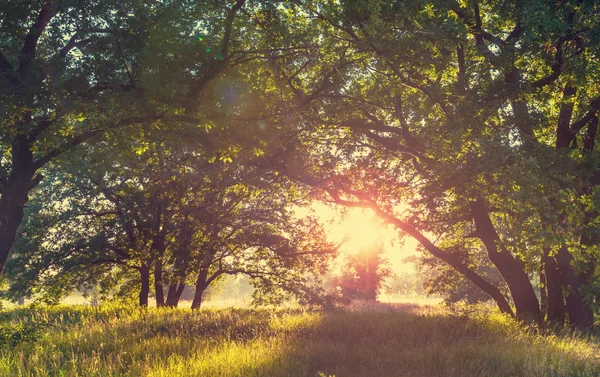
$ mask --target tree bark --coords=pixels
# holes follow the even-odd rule
[[[0,204],[0,274],[3,272],[6,262],[13,247],[18,229],[24,215],[24,207],[28,200],[28,194],[31,189],[35,187],[38,182],[33,178],[36,170],[34,166],[33,154],[30,148],[30,141],[23,135],[17,135],[12,144],[12,166],[11,171],[8,177],[1,187]]]
[[[195,291],[193,301],[191,307],[191,309],[195,310],[199,310],[201,306],[202,300],[202,296],[207,286],[206,281],[207,283],[208,269],[202,268],[200,271],[195,287]]]
[[[154,273],[154,287],[157,307],[165,306],[165,300],[164,296],[162,276],[163,274],[163,265],[162,258],[160,255],[155,262]]]
[[[185,283],[182,281],[180,281],[179,284],[171,284],[170,283],[166,301],[166,306],[173,308],[177,307],[182,294],[185,287]]]
[[[586,302],[579,288],[584,286],[585,282],[582,276],[575,273],[571,264],[573,259],[566,246],[562,246],[557,253],[556,257],[561,275],[563,286],[567,289],[566,302],[566,307],[569,318],[569,323],[572,328],[582,330],[591,328],[594,321],[592,308]]]
[[[517,318],[534,321],[541,325],[541,315],[539,303],[532,284],[529,277],[525,271],[523,262],[517,259],[507,250],[501,247],[500,242],[500,238],[496,231],[490,218],[485,204],[483,198],[479,197],[474,201],[470,202],[471,213],[475,222],[477,235],[483,242],[488,252],[488,257],[495,265],[507,284],[516,309]]]
[[[539,276],[540,284],[539,282],[540,294],[540,303],[541,315],[544,319],[548,312],[548,302],[547,287],[547,283],[545,274],[545,270],[543,260],[543,256],[540,263],[539,270]]]
[[[566,310],[568,314],[570,326],[577,329],[587,329],[593,325],[593,311],[585,302],[580,290],[585,283],[585,277],[576,274],[571,263],[573,259],[566,245],[561,245],[555,258],[557,263],[560,274],[560,283],[567,293],[565,298],[566,304]],[[569,99],[576,93],[575,89],[567,85],[564,89],[563,93],[565,101],[561,107],[557,128],[556,139],[556,150],[568,148],[570,146],[574,136],[570,127],[573,107],[573,103]],[[584,147],[593,147],[593,143],[589,138],[595,138],[597,126],[597,119],[592,119],[592,123],[588,127],[588,134],[584,142]]]
[[[565,311],[564,298],[562,290],[561,277],[558,265],[555,258],[549,255],[549,248],[545,248],[542,258],[542,264],[544,272],[546,278],[545,289],[547,297],[547,322],[563,325],[565,320]]]
[[[143,307],[148,307],[148,299],[150,288],[150,271],[147,265],[143,264],[142,265],[139,270],[140,274],[141,284],[141,288],[139,294],[139,305]]]

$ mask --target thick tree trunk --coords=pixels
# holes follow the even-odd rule
[[[177,307],[182,294],[185,287],[185,283],[182,281],[178,284],[171,284],[170,283],[166,301],[166,306],[174,308]]]
[[[23,306],[25,303],[25,298],[24,296],[20,296],[18,300],[18,304],[19,306]]]
[[[546,248],[542,257],[542,263],[546,279],[545,288],[547,296],[547,322],[563,325],[565,320],[565,311],[564,298],[562,290],[561,276],[558,265],[554,257],[549,256],[549,249]]]
[[[196,289],[191,307],[191,309],[195,310],[199,310],[201,308],[202,300],[202,296],[205,289],[201,286],[196,285]]]
[[[583,277],[575,273],[571,264],[573,259],[566,246],[562,246],[559,250],[556,257],[561,275],[564,288],[567,290],[566,299],[566,307],[569,318],[570,327],[577,329],[588,329],[592,327],[593,323],[593,310],[585,301],[580,289],[585,283]]]
[[[562,286],[566,292],[566,310],[568,314],[570,327],[580,329],[587,329],[593,325],[593,313],[591,308],[586,304],[582,295],[579,289],[585,284],[584,279],[576,274],[571,263],[573,258],[566,246],[562,244],[555,258],[560,272]],[[572,101],[564,101],[561,107],[557,126],[556,141],[556,150],[564,149],[569,147],[574,137],[570,127],[573,105]],[[597,128],[597,119],[593,119],[591,124],[588,127],[588,134],[584,143],[584,147],[593,148],[593,143],[590,137],[595,140],[595,135]],[[568,85],[566,85],[563,92],[564,99],[568,99],[577,93],[575,89]],[[589,184],[594,184],[591,179]]]
[[[23,219],[24,213],[24,207],[28,199],[27,194],[29,192],[30,180],[26,179],[21,181],[8,181],[2,192],[0,200],[0,274],[2,273],[14,244],[18,228]]]
[[[159,255],[155,263],[154,272],[154,286],[157,308],[165,305],[162,276],[163,274],[163,266],[162,259]]]
[[[541,325],[541,315],[539,303],[532,284],[524,268],[524,264],[519,260],[514,257],[511,253],[500,246],[500,238],[495,229],[487,211],[483,198],[480,197],[476,200],[470,202],[471,213],[474,219],[478,236],[484,244],[488,252],[488,257],[494,264],[507,284],[511,294],[516,310],[517,317],[526,320],[532,320]]]
[[[147,265],[143,264],[142,265],[139,270],[140,274],[141,284],[141,288],[139,294],[139,305],[143,307],[148,307],[148,300],[150,288],[150,271]]]
[[[29,142],[25,136],[19,135],[15,139],[12,145],[12,169],[10,174],[1,187],[0,204],[0,274],[2,274],[7,260],[13,248],[18,228],[24,216],[24,207],[28,200],[28,193],[39,181],[34,180],[35,169],[33,161],[33,155],[29,147]]]
[[[207,286],[206,281],[207,283],[208,270],[203,267],[200,271],[195,287],[195,291],[193,301],[191,307],[194,311],[200,309],[202,301],[202,296]]]

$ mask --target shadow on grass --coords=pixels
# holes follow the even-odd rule
[[[583,339],[538,335],[535,331],[524,329],[509,319],[499,316],[495,318],[473,318],[439,313],[431,314],[422,308],[410,306],[396,307],[377,306],[377,310],[362,310],[330,313],[322,316],[310,326],[306,326],[291,335],[257,339],[245,344],[233,344],[194,360],[178,360],[163,370],[154,370],[152,376],[362,376],[499,376],[537,376],[600,376],[600,366],[596,346]]]
[[[600,376],[598,343],[582,338],[540,334],[530,329],[525,329],[511,320],[496,314],[468,316],[433,308],[407,304],[379,304],[330,313],[239,309],[209,310],[194,313],[190,311],[164,310],[105,312],[100,313],[51,315],[53,322],[65,317],[67,324],[38,343],[20,347],[1,356],[12,369],[3,375],[126,376],[345,376],[457,376]]]

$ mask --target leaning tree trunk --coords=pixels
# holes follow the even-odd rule
[[[557,260],[561,274],[563,285],[567,290],[566,301],[566,307],[569,318],[570,327],[577,329],[588,329],[592,327],[594,321],[592,308],[586,303],[583,295],[580,290],[585,284],[584,277],[575,273],[571,264],[573,259],[566,246],[562,246],[557,253]]]
[[[191,308],[195,310],[200,309],[202,302],[202,296],[204,292],[207,287],[207,283],[208,271],[206,268],[201,268],[198,278],[196,282],[194,296]]]
[[[430,253],[435,257],[445,262],[478,287],[495,301],[500,311],[507,314],[514,316],[513,311],[505,296],[498,288],[487,281],[479,275],[459,259],[456,255],[449,253],[438,247],[426,237],[426,236],[413,226],[391,215],[385,211],[377,207],[370,207],[376,214],[387,222],[395,226],[408,234],[416,240]]]
[[[142,264],[142,265],[139,269],[141,282],[141,286],[139,294],[139,305],[143,307],[148,307],[148,300],[150,288],[150,270],[146,264]]]
[[[509,288],[516,310],[517,317],[522,319],[534,321],[541,325],[541,315],[539,302],[534,290],[533,286],[524,268],[523,262],[517,259],[507,250],[500,247],[500,238],[496,231],[487,211],[483,198],[479,197],[474,201],[470,202],[471,213],[475,222],[477,235],[483,242],[487,250],[489,258],[499,271]]]
[[[167,292],[166,306],[173,308],[177,307],[180,299],[185,287],[185,283],[182,281],[180,281],[179,284],[170,284],[169,287],[168,294]]]
[[[556,258],[549,255],[549,248],[545,248],[542,258],[542,265],[545,277],[545,290],[547,298],[547,322],[556,324],[563,325],[565,320],[565,309],[564,298],[562,289],[561,276]]]

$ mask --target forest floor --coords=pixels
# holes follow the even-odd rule
[[[45,308],[14,308],[0,312],[0,376],[293,376],[327,377],[382,376],[503,376],[600,376],[600,339],[594,335],[586,335],[529,328],[493,311],[452,310],[439,306],[422,306],[406,304],[388,304],[327,313],[295,310],[253,309],[207,309],[196,312],[185,310],[143,309],[121,306],[64,306]]]

